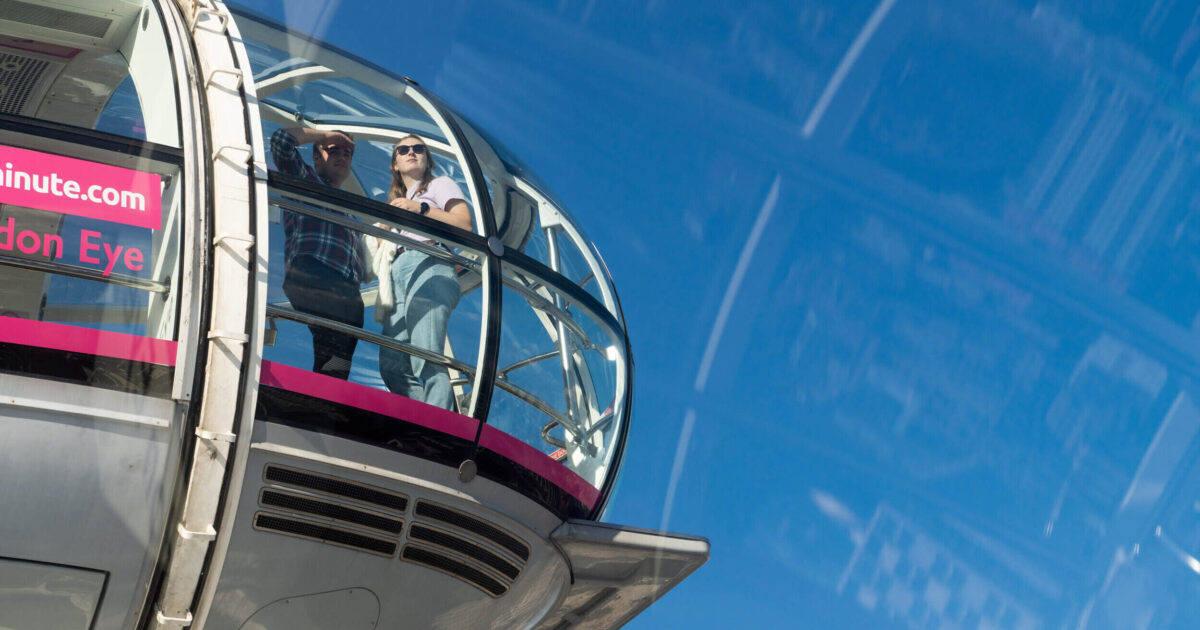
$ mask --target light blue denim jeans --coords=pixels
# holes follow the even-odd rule
[[[460,299],[460,288],[453,264],[419,251],[410,250],[399,255],[391,262],[390,277],[394,292],[395,306],[382,325],[382,334],[420,348],[443,354],[449,317]],[[389,390],[413,399],[447,409],[454,409],[454,398],[447,370],[444,366],[398,351],[381,347],[379,359],[381,376]]]

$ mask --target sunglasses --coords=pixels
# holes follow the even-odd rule
[[[395,155],[408,155],[410,148],[415,155],[421,155],[426,153],[426,146],[422,144],[417,145],[399,145],[395,147],[394,152]]]

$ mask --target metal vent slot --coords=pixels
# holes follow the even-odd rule
[[[425,526],[414,524],[409,530],[409,539],[423,541],[464,555],[492,568],[512,580],[516,579],[522,569],[498,555],[471,542],[448,533]]]
[[[375,538],[335,527],[326,526],[315,523],[260,512],[255,514],[254,521],[255,529],[283,534],[360,550],[373,554],[391,557],[395,554],[398,546],[396,542]]]
[[[65,10],[37,5],[17,0],[0,0],[0,19],[95,38],[103,38],[113,21],[106,18],[73,12]]]
[[[424,501],[418,501],[416,507],[416,515],[421,517],[440,521],[466,531],[471,532],[488,539],[501,547],[510,551],[524,561],[528,560],[530,551],[528,545],[514,536],[489,523],[442,506]]]
[[[401,512],[407,510],[408,498],[383,489],[275,465],[268,464],[265,469],[264,476],[267,481],[300,488],[371,504]]]
[[[315,516],[324,517],[347,523],[358,525],[398,535],[403,529],[403,520],[392,518],[379,514],[369,512],[338,504],[278,491],[263,489],[260,499],[260,505],[264,507],[274,507]]]
[[[0,113],[9,114],[21,114],[31,95],[37,86],[40,78],[50,65],[49,62],[22,56],[0,53]],[[0,8],[0,15],[4,14]]]
[[[460,561],[435,551],[420,547],[406,545],[402,552],[402,558],[406,561],[425,566],[458,578],[495,597],[501,597],[508,589],[504,584],[481,571]]]

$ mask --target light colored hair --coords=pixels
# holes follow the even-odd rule
[[[417,195],[425,192],[433,177],[433,157],[428,147],[420,137],[414,134],[408,134],[394,145],[390,163],[390,168],[392,175],[392,179],[389,190],[388,197],[389,202],[398,198],[408,198],[408,190],[403,180],[402,174],[395,168],[395,148],[399,146],[402,141],[412,138],[421,141],[421,146],[425,146],[426,165],[421,175],[416,191]]]

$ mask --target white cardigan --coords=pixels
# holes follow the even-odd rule
[[[391,281],[390,266],[396,255],[396,247],[394,243],[364,234],[363,239],[371,265],[371,270],[379,281],[374,317],[377,322],[383,323],[393,308],[395,303]]]

